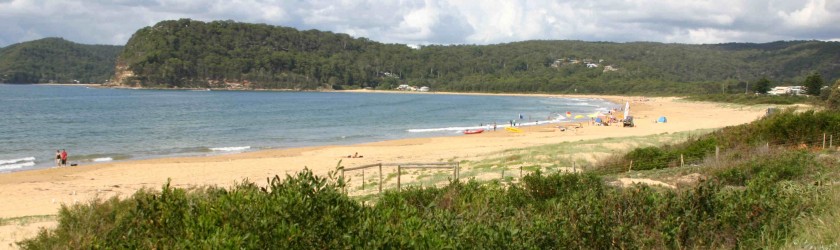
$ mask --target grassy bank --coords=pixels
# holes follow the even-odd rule
[[[819,101],[817,98],[806,96],[784,95],[766,95],[744,94],[708,94],[704,95],[695,95],[687,97],[686,100],[731,103],[748,105],[767,104],[782,105],[803,104],[813,104]]]

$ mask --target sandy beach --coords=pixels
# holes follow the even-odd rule
[[[336,167],[340,160],[345,168],[373,163],[432,162],[482,158],[502,150],[572,141],[647,135],[721,127],[746,123],[761,117],[765,113],[761,107],[740,107],[711,103],[689,102],[670,97],[658,98],[642,98],[607,96],[579,96],[587,98],[602,98],[617,102],[624,100],[631,101],[631,113],[636,119],[634,128],[591,126],[586,122],[581,129],[562,131],[555,128],[556,124],[523,128],[524,133],[511,133],[501,129],[473,135],[396,140],[353,145],[327,146],[272,150],[203,157],[169,158],[115,162],[83,166],[47,169],[0,174],[0,218],[55,214],[61,205],[87,201],[96,197],[128,196],[140,188],[159,188],[170,178],[172,186],[185,187],[201,185],[229,186],[246,179],[262,185],[268,177],[293,173],[307,167],[319,174],[325,174]],[[55,223],[33,223],[34,226],[0,225],[0,248],[9,247],[8,243],[33,235],[38,226],[53,226]],[[668,123],[654,123],[659,116],[667,116]],[[346,158],[356,152],[364,158]]]

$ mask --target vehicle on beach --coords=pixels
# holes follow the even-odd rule
[[[623,127],[634,127],[634,121],[633,116],[627,116],[626,118],[622,120],[623,124]]]

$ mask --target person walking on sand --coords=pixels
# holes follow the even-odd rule
[[[61,163],[60,165],[63,166],[67,166],[67,161],[68,155],[66,151],[67,150],[62,149],[62,152],[60,153]]]
[[[56,150],[55,160],[56,166],[57,167],[61,167],[61,155],[60,150]]]

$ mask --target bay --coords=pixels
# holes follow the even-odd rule
[[[181,156],[198,156],[268,149],[326,145],[342,145],[407,138],[462,135],[463,130],[483,126],[490,129],[494,122],[501,126],[521,117],[520,123],[527,125],[538,123],[571,121],[563,113],[588,114],[613,108],[618,105],[600,99],[483,95],[416,94],[351,92],[200,91],[188,90],[148,90],[95,88],[80,86],[0,84],[0,172],[53,167],[55,150],[67,149],[71,163],[84,164],[99,162]]]

